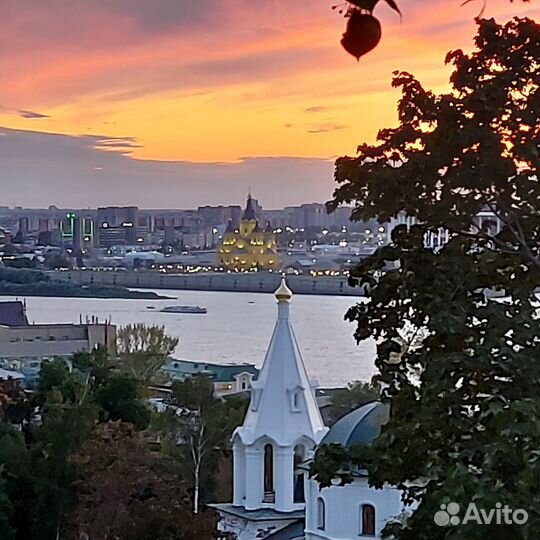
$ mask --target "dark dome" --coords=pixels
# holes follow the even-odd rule
[[[369,445],[379,436],[382,426],[388,421],[389,415],[389,406],[377,401],[365,405],[349,413],[336,422],[321,442],[321,444],[338,444],[347,447],[357,444]]]

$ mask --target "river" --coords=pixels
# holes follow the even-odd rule
[[[130,323],[140,323],[165,325],[167,332],[181,339],[175,354],[177,358],[218,363],[234,363],[249,362],[261,366],[271,335],[276,317],[276,301],[272,294],[199,291],[158,290],[158,293],[179,299],[162,301],[71,298],[27,298],[27,313],[30,323],[78,323],[80,319],[95,316],[101,320],[110,319],[112,323],[121,326]],[[368,381],[374,373],[375,345],[370,341],[356,344],[353,338],[354,325],[344,321],[344,313],[357,300],[345,297],[295,295],[291,305],[291,318],[303,357],[310,376],[318,380],[322,386],[339,386],[355,380]],[[206,315],[160,313],[161,307],[178,304],[205,306],[209,310]]]

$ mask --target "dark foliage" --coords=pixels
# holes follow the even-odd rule
[[[315,470],[323,483],[352,464],[368,467],[373,485],[393,484],[403,489],[406,500],[419,506],[407,525],[397,524],[387,530],[401,540],[462,538],[473,539],[535,538],[540,527],[540,450],[540,340],[538,333],[536,290],[540,283],[540,63],[540,26],[530,19],[517,18],[501,26],[493,20],[479,20],[475,51],[468,55],[461,51],[450,52],[446,60],[454,66],[449,93],[437,95],[427,90],[409,73],[397,73],[393,85],[402,89],[398,127],[380,131],[377,145],[360,145],[357,157],[342,157],[336,163],[337,188],[330,209],[344,203],[354,203],[353,219],[387,221],[403,215],[413,219],[414,225],[395,228],[390,245],[379,250],[354,270],[351,281],[370,286],[369,302],[351,308],[346,318],[357,323],[356,339],[376,338],[378,379],[384,386],[383,399],[391,404],[391,417],[373,448],[356,448],[350,453],[322,448]],[[466,507],[471,501],[488,511],[498,503],[529,512],[527,525],[436,527],[433,513],[450,500]],[[446,230],[450,239],[441,247],[429,247],[428,238]],[[481,212],[490,217],[481,223],[477,216]],[[506,297],[492,298],[496,290]]]

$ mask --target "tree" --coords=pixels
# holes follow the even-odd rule
[[[80,400],[85,395],[83,383],[74,375],[69,373],[63,361],[54,361],[43,365],[43,377],[35,396],[30,401],[20,396],[7,407],[4,422],[0,426],[0,466],[2,470],[0,482],[8,500],[3,505],[5,519],[8,527],[14,530],[16,540],[56,540],[63,514],[70,506],[70,486],[72,470],[67,464],[67,457],[87,434],[95,419],[93,406]],[[40,422],[34,422],[33,413],[36,406],[40,412]],[[22,425],[22,433],[14,427]]]
[[[368,468],[371,482],[378,487],[387,482],[403,490],[406,501],[419,505],[406,524],[396,524],[387,530],[401,540],[456,538],[479,539],[534,538],[540,526],[538,482],[540,478],[540,339],[538,335],[536,290],[540,282],[540,182],[540,27],[533,20],[517,18],[501,26],[492,20],[479,20],[474,52],[454,51],[446,59],[454,65],[450,92],[438,95],[426,90],[411,74],[397,73],[393,85],[402,89],[398,127],[380,131],[377,145],[360,145],[357,157],[342,157],[335,163],[338,186],[328,208],[354,202],[353,220],[377,218],[385,222],[407,215],[410,224],[394,228],[391,242],[353,270],[351,282],[370,285],[369,302],[351,307],[346,318],[357,323],[356,339],[376,338],[378,381],[384,384],[383,400],[391,405],[390,419],[372,448],[356,448],[337,456],[327,447],[320,451],[314,471],[325,484],[341,469],[360,464]],[[450,529],[434,525],[433,514],[451,500],[465,506],[472,501],[487,511],[498,503],[530,513],[526,525],[487,525],[461,524]],[[403,347],[403,336],[411,327],[424,336],[412,346]],[[426,240],[442,231],[448,232],[448,242],[433,249]],[[490,215],[489,223],[480,223],[479,213]],[[493,298],[492,291],[504,291],[505,298]]]
[[[345,415],[361,406],[379,399],[380,395],[378,388],[370,384],[357,381],[357,382],[348,384],[347,388],[341,389],[335,392],[332,397],[332,404],[330,408],[330,422],[334,423]]]
[[[52,254],[46,258],[45,263],[45,267],[52,270],[65,269],[71,269],[73,265],[70,261],[65,255],[57,254]]]
[[[70,373],[66,363],[62,359],[58,359],[51,362],[44,362],[42,365],[38,386],[38,394],[44,395],[56,388],[57,389],[61,388],[66,389],[66,384],[70,381],[70,386],[73,379],[70,378]]]
[[[139,429],[143,429],[147,428],[150,422],[150,409],[142,402],[142,394],[139,382],[134,378],[128,375],[122,374],[113,374],[97,389],[95,399],[104,411],[104,420],[129,422]]]
[[[215,397],[212,383],[207,377],[201,375],[173,384],[173,409],[165,414],[164,422],[169,441],[169,452],[179,460],[189,463],[193,489],[193,510],[196,515],[200,510],[201,489],[203,485],[209,492],[209,486],[215,482],[219,464],[219,453],[228,447],[228,440],[233,430],[241,424],[245,409],[245,403],[233,400],[225,401]]]
[[[5,533],[9,539],[9,529],[14,531],[16,540],[37,540],[39,536],[33,536],[32,526],[30,522],[30,510],[35,497],[33,473],[30,463],[30,457],[22,434],[8,424],[0,424],[0,482],[1,486],[0,491],[0,516],[0,521],[4,523],[0,527],[2,534],[0,538],[4,538]]]
[[[199,516],[192,516],[189,498],[186,493],[186,485],[178,473],[178,466],[170,459],[150,451],[148,444],[141,433],[128,424],[119,422],[102,424],[94,435],[85,442],[71,460],[79,472],[74,485],[77,503],[65,526],[62,540],[79,540],[83,538],[94,540],[146,540],[150,538],[157,540],[190,540],[194,539],[209,540],[215,536],[216,522],[213,512],[206,511]]]
[[[98,347],[92,351],[76,353],[73,357],[73,366],[83,374],[87,380],[91,381],[95,401],[101,407],[100,416],[102,421],[119,421],[131,423],[139,429],[146,429],[150,423],[151,413],[149,408],[144,402],[144,397],[140,382],[131,375],[115,371],[113,363],[110,358],[106,347]]]
[[[0,466],[0,537],[4,540],[15,540],[15,531],[11,524],[11,520],[13,513],[13,506],[8,496],[4,478],[3,477],[3,466]]]
[[[34,401],[39,407],[41,422],[34,426],[30,443],[27,449],[28,456],[27,499],[21,501],[23,507],[18,506],[19,510],[25,516],[23,522],[28,531],[20,536],[21,540],[58,540],[64,518],[74,503],[71,485],[76,471],[69,461],[70,457],[90,435],[96,423],[98,410],[93,402],[92,387],[88,378],[76,373],[70,373],[62,359],[43,364],[40,382]]]
[[[149,425],[151,414],[145,403],[140,383],[130,375],[116,371],[104,348],[74,355],[72,362],[74,368],[72,373],[64,360],[55,360],[43,364],[39,385],[34,395],[27,399],[22,392],[16,393],[9,392],[0,426],[0,534],[2,540],[11,529],[15,532],[14,540],[59,540],[66,521],[70,519],[76,500],[73,487],[79,471],[79,463],[72,457],[79,454],[81,447],[98,436],[111,419],[130,422],[131,427],[121,432],[139,431]],[[150,530],[160,531],[157,521],[166,518],[159,507],[148,522],[134,520],[132,515],[124,527],[130,539],[151,537]],[[184,524],[182,531],[196,531],[199,524]],[[161,531],[164,540],[181,538]],[[133,512],[146,516],[142,509],[135,510],[137,503],[133,501]],[[176,470],[170,473],[178,480]]]
[[[73,355],[72,360],[74,368],[89,376],[96,387],[101,386],[108,378],[112,373],[114,369],[114,365],[109,356],[108,350],[106,346],[100,345],[90,352],[78,352]]]
[[[174,351],[179,342],[178,338],[167,335],[163,326],[147,326],[143,324],[131,324],[119,329],[117,336],[117,349],[122,369],[129,373],[146,385],[156,379],[159,371],[163,366],[168,358]]]

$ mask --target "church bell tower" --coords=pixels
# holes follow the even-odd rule
[[[320,442],[329,429],[324,425],[314,394],[294,333],[289,316],[292,293],[283,279],[276,293],[278,315],[274,330],[258,380],[252,383],[250,405],[243,424],[233,433],[234,479],[234,489],[233,506],[250,511],[269,509],[284,513],[304,509],[303,486],[303,476],[299,475],[297,467]]]

